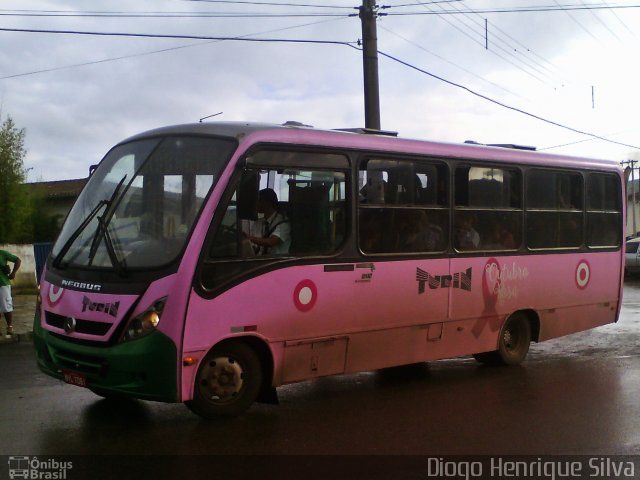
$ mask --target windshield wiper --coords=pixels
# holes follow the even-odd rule
[[[118,196],[127,175],[125,174],[120,181],[114,190],[109,200],[106,201],[107,208],[102,216],[98,216],[98,226],[94,235],[88,257],[88,265],[91,266],[98,249],[101,239],[104,239],[106,249],[112,264],[119,273],[124,273],[124,264],[119,260],[112,241],[111,236],[108,231],[108,225],[115,212],[114,203]]]
[[[97,214],[103,206],[107,204],[107,200],[101,200],[96,206],[90,213],[76,229],[65,243],[58,254],[54,259],[52,265],[56,268],[62,268],[62,260],[69,250],[75,241]]]
[[[106,217],[109,212],[114,201],[120,189],[126,178],[126,174],[121,180],[112,194],[109,200],[100,200],[97,205],[74,231],[62,247],[60,251],[53,260],[52,265],[56,268],[67,268],[62,265],[62,261],[76,240],[100,211],[103,207],[107,207],[104,217],[99,217],[99,225],[92,242],[91,251],[94,250],[94,243],[97,250],[97,244],[100,237],[99,232],[102,228],[102,218]],[[118,267],[122,266],[118,261]],[[112,212],[109,216],[109,219],[112,215]]]

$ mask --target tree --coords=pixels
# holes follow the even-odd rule
[[[24,184],[25,175],[24,160],[26,153],[24,146],[25,130],[17,128],[12,118],[8,116],[0,125],[0,208],[2,212],[0,216],[0,243],[23,243],[30,242],[32,237],[31,206],[30,196]]]

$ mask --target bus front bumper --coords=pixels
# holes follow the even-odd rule
[[[173,341],[162,333],[157,331],[139,339],[108,346],[90,346],[70,342],[48,332],[41,327],[38,313],[34,325],[34,345],[36,352],[38,366],[42,372],[53,377],[78,385],[85,386],[101,396],[123,396],[155,401],[170,402],[179,402],[177,391],[177,350]]]

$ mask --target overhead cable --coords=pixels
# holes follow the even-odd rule
[[[267,2],[252,1],[232,0],[183,0],[183,1],[200,3],[243,4],[251,5],[272,6],[302,7],[323,8],[331,8],[354,9],[354,7],[320,4],[311,4],[289,3]]]
[[[78,18],[287,18],[298,17],[340,17],[357,16],[357,13],[350,14],[340,13],[261,13],[253,12],[249,13],[227,12],[199,12],[195,13],[175,12],[161,13],[163,12],[146,12],[130,13],[118,12],[114,13],[108,12],[92,12],[80,13],[76,12],[70,13],[63,12],[57,13],[44,12],[40,13],[9,13],[0,11],[0,17],[52,17],[67,18],[71,17]]]
[[[132,58],[140,57],[194,47],[203,46],[225,40],[211,40],[209,41],[202,41],[185,45],[176,46],[157,50],[148,51],[97,60],[48,68],[39,70],[1,76],[0,80],[9,79],[56,71],[105,63]],[[247,34],[236,37],[237,38],[249,37],[257,35],[263,35],[268,34],[325,23],[338,21],[342,19],[324,20],[285,27]]]
[[[354,46],[357,42],[349,42],[329,40],[282,39],[276,39],[270,38],[266,39],[241,37],[221,37],[201,35],[156,34],[113,32],[79,31],[69,30],[34,29],[0,28],[0,31],[10,32],[25,33],[59,34],[68,35],[102,36],[121,37],[154,38],[182,39],[195,40],[217,40],[266,43],[290,43],[313,44],[329,44]]]
[[[96,32],[60,30],[24,29],[6,28],[0,28],[0,31],[28,33],[63,34],[124,37],[155,38],[189,39],[194,40],[217,40],[268,43],[287,43],[348,46],[359,51],[363,50],[356,46],[357,42],[349,42],[329,40],[274,39],[227,37],[219,37],[188,35],[154,34],[125,33],[115,32]],[[640,150],[640,146],[623,143],[581,130],[556,122],[509,105],[477,92],[463,85],[451,81],[420,68],[382,51],[378,51],[379,55],[426,75],[455,87],[462,89],[475,96],[507,109],[514,111],[551,125],[606,142],[623,146],[633,149]]]
[[[520,113],[535,119],[576,133],[594,138],[603,141],[635,149],[640,151],[640,146],[631,145],[606,138],[592,133],[577,129],[523,110],[509,105],[477,92],[463,85],[451,81],[427,71],[384,52],[378,50],[378,54],[405,66],[431,77],[455,87],[462,89],[475,96],[507,109]]]
[[[491,8],[459,10],[448,9],[436,12],[419,11],[415,12],[390,12],[386,14],[389,16],[405,16],[428,15],[455,15],[475,13],[487,14],[488,13],[517,13],[540,12],[568,11],[585,10],[605,10],[628,9],[635,9],[640,8],[640,4],[626,5],[563,5],[559,7],[549,6],[516,7],[514,8]]]

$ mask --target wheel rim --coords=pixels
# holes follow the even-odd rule
[[[503,343],[507,352],[512,352],[518,348],[518,337],[517,332],[514,332],[511,328],[507,328],[504,332],[503,337]]]
[[[202,368],[199,380],[200,389],[204,397],[208,400],[215,403],[226,403],[234,401],[238,396],[242,390],[244,383],[244,370],[241,364],[237,362],[234,358],[226,356],[211,358]]]
[[[528,344],[527,336],[527,325],[520,319],[514,319],[516,318],[510,320],[508,324],[506,325],[502,334],[502,348],[505,353],[510,356],[517,356],[526,352]]]

